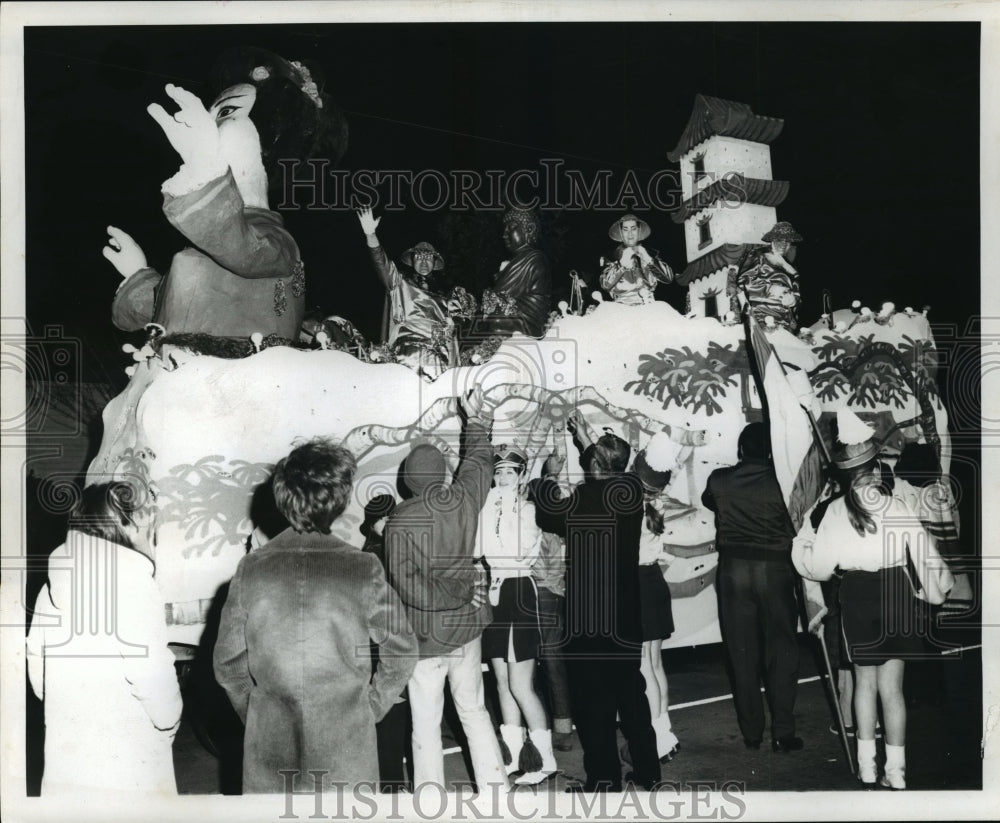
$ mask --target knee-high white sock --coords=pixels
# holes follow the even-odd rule
[[[866,740],[859,737],[857,740],[857,748],[859,777],[863,783],[870,784],[874,784],[877,778],[876,753],[876,744],[874,739]]]
[[[678,740],[676,736],[672,731],[669,717],[666,713],[662,713],[657,717],[652,719],[652,726],[655,734],[657,747],[657,755],[661,758],[673,753],[678,746]]]
[[[886,744],[885,748],[886,752],[886,759],[884,783],[894,789],[906,789],[905,774],[905,746],[897,746]]]

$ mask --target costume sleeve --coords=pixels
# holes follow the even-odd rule
[[[660,258],[658,254],[652,255],[652,261],[649,265],[649,270],[655,279],[664,283],[671,283],[674,279],[674,272],[668,264]]]
[[[905,528],[905,534],[903,541],[907,544],[912,562],[915,568],[927,602],[936,605],[944,603],[949,593],[954,586],[955,580],[947,564],[940,555],[935,537],[920,520],[917,511],[901,498],[895,497],[892,500],[893,514],[897,522],[911,524],[910,528]]]
[[[146,267],[133,274],[122,282],[113,300],[112,307],[112,320],[115,327],[123,331],[137,331],[143,329],[145,325],[153,321],[155,312],[156,292],[162,280],[161,275],[151,268]]]
[[[419,656],[418,643],[399,597],[389,584],[381,565],[373,556],[368,618],[370,637],[379,647],[378,663],[371,685],[369,695],[376,722],[384,717],[405,687]]]
[[[519,551],[519,562],[526,567],[531,567],[539,557],[541,546],[542,531],[538,525],[535,505],[530,502],[523,502],[520,507],[519,528],[520,532]]]
[[[51,604],[48,583],[43,588],[36,599],[31,625],[26,640],[26,662],[28,678],[34,693],[39,700],[44,700],[44,675],[45,629],[39,624],[38,613],[40,603],[47,602]]]
[[[492,488],[486,497],[477,519],[477,526],[475,546],[473,554],[473,559],[477,561],[485,557],[488,562],[491,545],[491,539],[493,535],[488,526],[487,519],[487,512],[493,508],[493,496],[496,490]]]
[[[174,665],[175,658],[169,648],[162,598],[152,576],[119,586],[118,594],[119,618],[126,629],[125,636],[140,638],[146,649],[125,645],[120,646],[125,676],[133,696],[138,699],[155,727],[162,730],[170,729],[180,721],[182,709],[182,701]]]
[[[814,531],[810,519],[806,518],[803,527],[792,543],[792,561],[799,574],[804,578],[816,581],[823,581],[831,578],[837,565],[838,559],[836,552],[839,517],[826,516],[821,522],[818,529]]]
[[[917,504],[912,507],[921,514],[923,525],[935,540],[939,551],[946,556],[953,556],[960,553],[958,511],[949,485],[939,480],[920,489]]]
[[[248,615],[243,601],[242,580],[246,557],[239,564],[230,584],[227,597],[221,613],[218,635],[213,654],[213,666],[217,682],[225,689],[236,712],[245,724],[252,682],[249,666],[245,630]]]
[[[603,289],[607,291],[611,291],[627,270],[619,264],[618,258],[605,264],[600,276],[600,284]]]
[[[250,220],[244,209],[244,202],[228,169],[224,175],[189,193],[176,196],[164,193],[164,212],[168,220],[195,246],[228,271],[247,279],[287,277],[293,275],[300,264],[298,248],[285,228],[276,222]]]
[[[374,247],[369,247],[374,268],[385,288],[390,291],[398,285],[400,275],[394,262],[389,259],[383,247],[380,244]]]

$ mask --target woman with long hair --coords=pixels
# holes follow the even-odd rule
[[[669,703],[668,683],[662,656],[662,644],[674,631],[670,590],[664,578],[663,565],[666,559],[664,549],[665,522],[671,511],[685,513],[691,509],[664,495],[671,476],[662,442],[666,435],[656,435],[644,450],[637,453],[632,467],[643,485],[645,496],[645,511],[639,549],[639,592],[643,639],[643,651],[640,669],[646,683],[646,696],[650,706],[651,719],[657,742],[657,751],[661,764],[670,761],[679,749],[679,742],[673,731],[668,711]]]
[[[913,591],[919,572],[906,569],[911,563],[940,568],[934,540],[921,524],[913,508],[886,488],[872,430],[852,413],[843,409],[838,415],[840,441],[844,447],[834,464],[843,474],[844,495],[830,504],[812,542],[797,541],[793,547],[793,562],[802,576],[819,581],[830,579],[839,568],[842,575],[839,597],[842,611],[842,629],[854,672],[854,705],[857,733],[859,778],[865,786],[873,787],[878,779],[875,738],[878,702],[882,703],[885,743],[885,770],[880,784],[895,789],[906,789],[905,770],[906,705],[902,690],[905,659],[918,659],[923,650],[922,637],[911,628],[918,625],[918,603]],[[934,581],[927,575],[919,581],[931,598],[941,597],[952,585],[950,573],[943,567]]]
[[[49,557],[48,580],[36,600],[27,641],[27,668],[32,689],[43,702],[46,728],[41,794],[71,796],[114,793],[176,794],[171,745],[180,722],[182,702],[172,654],[168,647],[163,599],[154,578],[151,508],[131,484],[112,482],[85,487],[69,519],[67,538]]]
[[[526,499],[523,488],[528,458],[519,448],[501,446],[495,457],[494,486],[488,494],[480,516],[480,553],[488,565],[491,579],[489,595],[493,610],[493,621],[483,634],[483,656],[490,659],[496,677],[502,719],[501,736],[510,756],[506,766],[508,775],[520,770],[525,773],[515,781],[519,784],[536,784],[555,774],[557,767],[545,707],[532,685],[541,640],[535,584],[531,576],[531,568],[538,556],[541,543],[541,531],[535,523],[535,505]],[[521,718],[527,725],[527,741]]]

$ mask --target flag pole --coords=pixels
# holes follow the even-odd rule
[[[819,639],[828,676],[838,724],[839,735],[844,746],[850,771],[854,775],[855,769],[850,744],[847,734],[842,711],[840,706],[838,688],[833,676],[833,672],[824,635],[820,626],[820,631],[816,635]]]
[[[839,701],[839,696],[822,628],[816,635],[819,640],[834,702],[839,733],[851,772],[855,773],[854,762]],[[753,324],[757,322],[751,316],[749,295],[742,289],[743,315],[748,353],[748,359],[758,385],[758,392],[761,396],[763,409],[767,418],[767,406],[763,383],[763,377],[753,344]],[[799,405],[806,414],[810,422],[814,440],[819,442],[821,452],[828,466],[832,464],[831,456],[821,435],[818,424],[810,408],[800,402]],[[787,380],[787,372],[771,341],[765,341],[771,348],[771,354],[775,359],[783,375]]]
[[[832,457],[824,440],[819,429],[818,423],[810,409],[800,404],[800,406],[805,411],[807,415],[813,430],[814,438],[819,444],[823,457],[827,466],[832,465]]]

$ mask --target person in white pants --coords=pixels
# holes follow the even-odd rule
[[[444,686],[447,679],[458,715],[467,738],[475,778],[481,792],[485,785],[500,784],[506,790],[507,782],[501,753],[490,716],[485,707],[481,660],[481,637],[477,638],[447,654],[424,659],[417,664],[409,682],[413,732],[412,737],[415,787],[428,782],[445,786],[441,727],[444,705]]]
[[[493,477],[493,451],[488,438],[493,419],[483,403],[480,387],[459,403],[464,420],[463,458],[451,484],[446,486],[448,468],[443,453],[427,442],[414,447],[402,467],[402,480],[413,496],[402,501],[388,519],[384,533],[389,578],[400,597],[419,642],[419,660],[408,684],[413,728],[414,789],[430,781],[446,789],[441,732],[445,679],[449,682],[456,708],[469,742],[474,777],[481,793],[493,786],[508,788],[500,747],[485,705],[481,666],[481,635],[493,617],[482,576],[474,561],[479,516]]]

